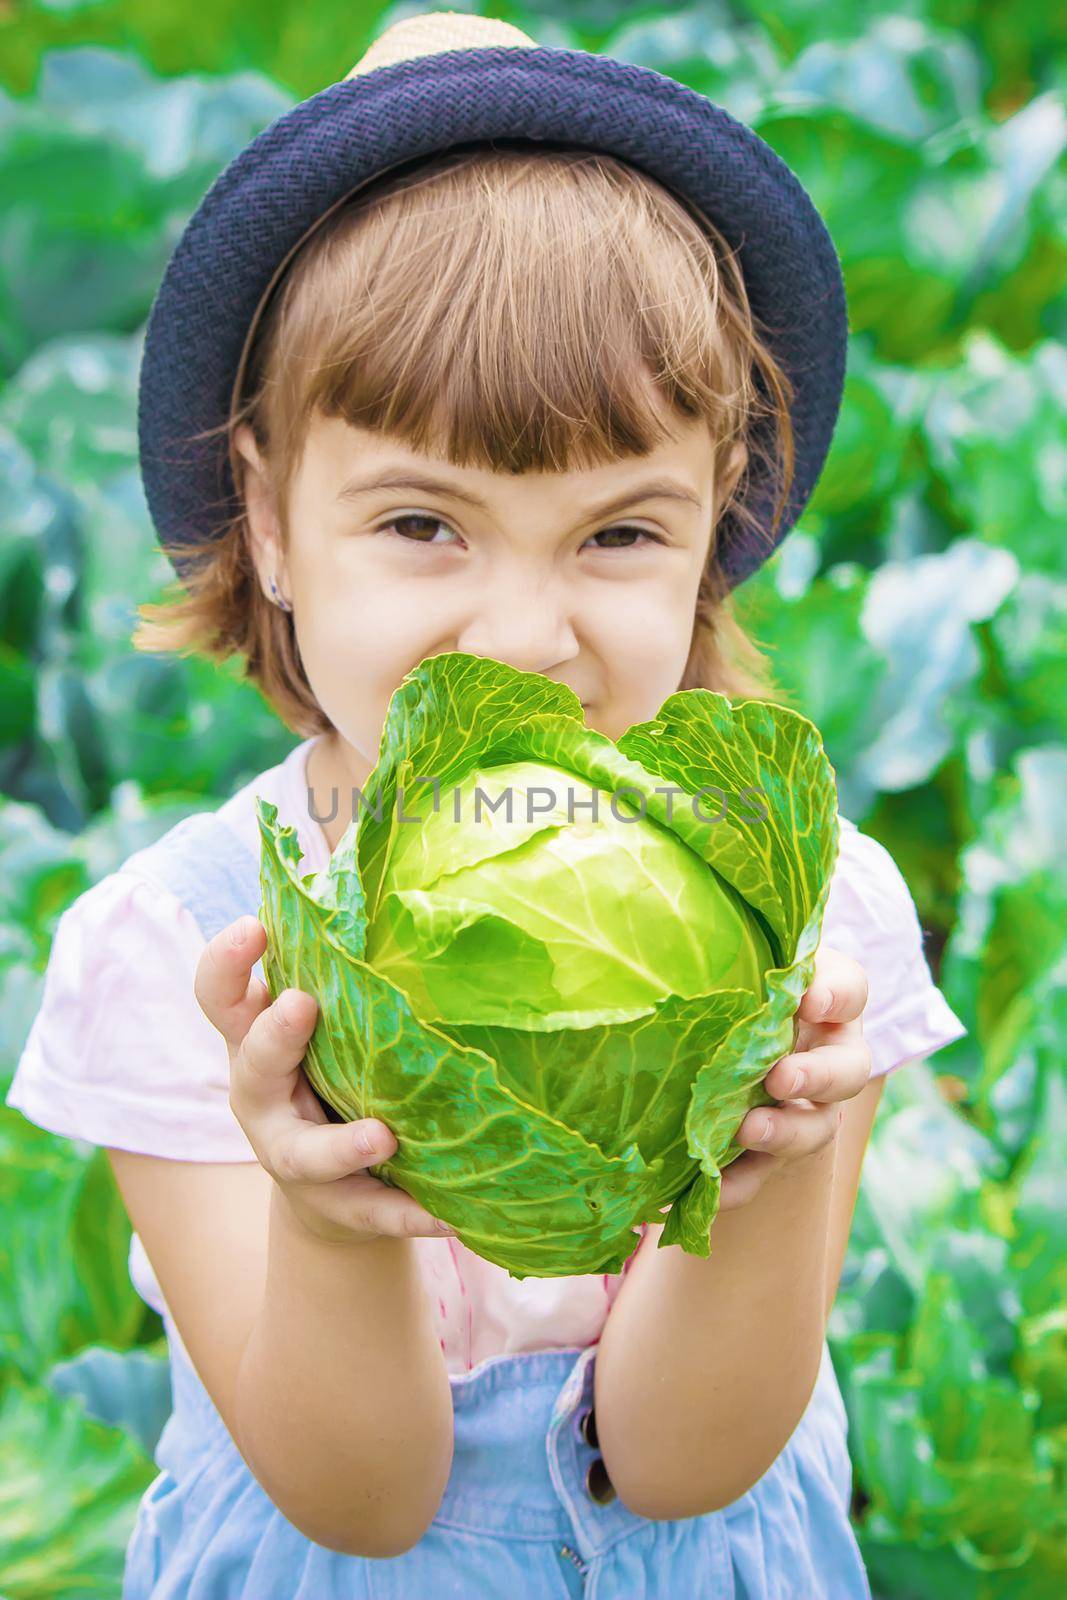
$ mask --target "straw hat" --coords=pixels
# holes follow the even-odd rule
[[[147,500],[163,549],[175,540],[210,542],[239,510],[227,436],[192,437],[227,424],[262,309],[296,250],[337,206],[388,169],[457,145],[508,137],[600,150],[638,167],[711,220],[737,252],[753,313],[764,323],[770,348],[794,385],[795,476],[777,542],[792,528],[814,489],[830,445],[841,399],[847,343],[847,313],[838,255],[812,200],[791,170],[756,133],[705,97],[664,74],[587,51],[540,47],[521,30],[503,21],[463,13],[433,12],[401,20],[383,32],[343,78],[284,113],[252,140],[217,178],[188,222],[169,261],[148,319],[140,375],[138,415],[140,461]],[[757,549],[725,514],[720,559],[731,585],[739,582],[767,558],[769,544]],[[753,464],[746,501],[768,532],[779,485]]]

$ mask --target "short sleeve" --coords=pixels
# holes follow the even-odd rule
[[[824,915],[821,942],[855,958],[864,969],[868,982],[868,1002],[863,1015],[863,1034],[872,1054],[872,1076],[885,1075],[909,1060],[928,1055],[966,1035],[967,1030],[934,983],[924,951],[924,936],[910,889],[889,851],[879,842],[842,818],[840,852]]]
[[[43,1129],[72,1139],[176,1159],[207,1161],[255,1161],[255,1153],[229,1106],[229,1060],[225,1042],[201,1010],[193,989],[196,967],[206,942],[192,914],[169,890],[135,871],[121,868],[98,881],[67,908],[57,923],[45,974],[42,997],[5,1101]]]

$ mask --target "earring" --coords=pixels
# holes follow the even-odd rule
[[[288,613],[292,611],[292,605],[280,595],[273,577],[271,578],[271,590],[276,603],[283,611]]]

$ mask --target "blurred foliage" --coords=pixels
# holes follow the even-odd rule
[[[737,592],[737,615],[764,645],[791,700],[821,727],[839,779],[842,811],[891,849],[915,895],[934,973],[969,1034],[933,1058],[890,1077],[872,1140],[830,1340],[850,1419],[857,1533],[882,1600],[1052,1600],[1067,1592],[1067,1226],[1062,1199],[1067,1126],[1067,867],[1067,581],[1063,551],[1067,490],[1066,12],[1028,0],[912,0],[891,10],[869,0],[703,3],[675,10],[591,0],[548,0],[530,8],[486,6],[546,44],[596,49],[676,76],[750,124],[795,168],[830,227],[846,273],[851,335],[845,398],[833,449],[811,504],[778,554]],[[55,921],[79,893],[190,811],[214,807],[294,742],[237,667],[135,654],[129,643],[136,603],[159,598],[172,572],[156,546],[136,466],[135,391],[145,318],[180,230],[215,176],[276,115],[342,76],[382,28],[423,6],[223,0],[195,17],[177,0],[7,0],[0,14],[0,1080],[8,1082],[38,1005]],[[102,1151],[48,1135],[0,1105],[0,1456],[0,1592],[9,1600],[119,1594],[123,1553],[170,1398],[161,1324],[127,1279],[128,1222]]]

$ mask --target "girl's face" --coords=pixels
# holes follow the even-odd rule
[[[675,437],[647,455],[567,473],[507,474],[457,466],[384,435],[318,416],[313,422],[290,499],[290,548],[285,558],[265,499],[251,430],[239,428],[236,443],[252,468],[244,478],[258,579],[269,598],[271,577],[293,607],[293,623],[308,682],[333,728],[331,765],[340,779],[359,785],[374,766],[389,700],[402,678],[425,657],[456,650],[483,655],[567,685],[584,703],[587,725],[617,739],[631,724],[651,718],[680,682],[688,658],[698,585],[708,551],[713,511],[712,451],[706,422],[679,423]]]

